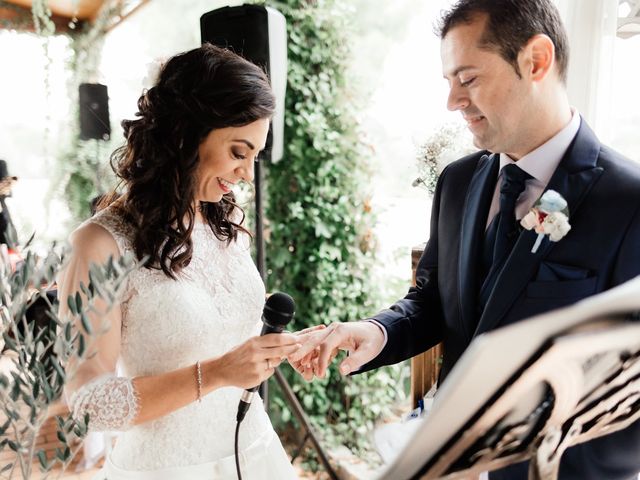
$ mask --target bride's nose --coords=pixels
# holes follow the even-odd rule
[[[252,183],[254,178],[254,160],[251,156],[242,162],[242,164],[237,167],[236,171],[236,175],[243,180],[248,183]]]

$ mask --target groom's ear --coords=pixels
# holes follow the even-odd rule
[[[556,63],[555,58],[555,47],[552,40],[546,34],[537,34],[530,39],[527,44],[523,47],[518,56],[518,61],[520,65],[520,69],[524,77],[529,79],[533,82],[539,82],[544,80],[552,73],[555,68]]]

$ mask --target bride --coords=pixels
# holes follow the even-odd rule
[[[265,143],[275,100],[263,70],[229,51],[208,45],[172,57],[162,68],[157,83],[138,100],[137,119],[123,122],[126,142],[112,157],[113,166],[124,187],[124,194],[79,227],[71,236],[72,257],[60,280],[61,299],[78,291],[80,282],[88,283],[89,266],[130,252],[145,263],[129,276],[121,303],[107,313],[90,319],[97,325],[108,322],[109,331],[95,340],[96,355],[80,365],[66,392],[71,411],[79,419],[88,413],[90,431],[122,431],[96,480],[176,480],[235,479],[234,434],[236,410],[243,389],[253,387],[271,376],[279,362],[299,348],[299,337],[289,334],[258,336],[266,291],[250,256],[248,231],[241,225],[245,214],[234,202],[233,184],[253,179],[253,164]],[[260,401],[253,402],[241,426],[239,450],[243,478],[283,480],[297,477]]]

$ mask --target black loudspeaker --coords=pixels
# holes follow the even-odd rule
[[[284,16],[273,8],[254,5],[243,5],[232,7],[223,7],[204,14],[200,17],[201,39],[202,43],[210,43],[223,48],[229,48],[255,64],[265,69],[270,79],[276,98],[276,110],[274,114],[264,154],[269,160],[276,162],[282,158],[283,153],[284,109],[284,101],[286,86],[287,49],[286,24]]]
[[[107,86],[101,84],[81,83],[79,89],[80,138],[83,140],[95,139],[102,140],[109,140],[111,131],[109,116],[108,97]]]

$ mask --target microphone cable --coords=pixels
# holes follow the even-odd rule
[[[281,333],[285,327],[293,318],[295,311],[295,304],[292,298],[287,294],[280,292],[276,292],[267,298],[263,311],[263,327],[260,335],[275,333]],[[236,425],[234,445],[235,461],[238,480],[242,480],[239,458],[239,433],[240,425],[246,414],[250,406],[253,395],[258,388],[257,386],[243,391],[238,407],[236,419]]]
[[[242,480],[241,472],[240,468],[238,447],[239,439],[239,430],[241,422],[242,421],[237,421],[236,425],[235,436],[234,448],[235,456],[235,461],[238,480]]]

